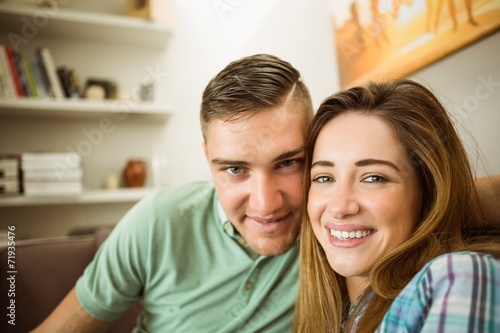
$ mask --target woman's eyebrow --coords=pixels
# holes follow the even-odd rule
[[[371,159],[365,159],[355,162],[355,165],[360,167],[374,165],[386,165],[394,169],[399,172],[400,170],[395,164],[391,162],[386,160],[375,159],[369,158]],[[314,166],[334,167],[335,163],[330,161],[322,160],[314,162],[311,166],[311,168],[316,167]]]
[[[316,166],[332,167],[336,166],[334,165],[336,164],[330,161],[322,160],[318,161],[317,161],[313,163],[312,162],[311,168],[315,167]]]
[[[395,164],[391,162],[386,160],[374,159],[365,159],[355,162],[355,165],[358,166],[365,166],[381,164],[382,165],[386,165],[394,169],[399,172],[400,170]]]

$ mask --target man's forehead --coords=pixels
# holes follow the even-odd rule
[[[304,120],[300,113],[290,112],[286,113],[286,108],[276,108],[257,113],[250,117],[233,121],[214,120],[207,134],[206,148],[211,163],[222,164],[243,165],[272,164],[290,152],[299,151],[305,144]]]
[[[303,129],[306,125],[306,116],[293,108],[285,106],[281,106],[281,107],[245,113],[240,115],[234,115],[213,119],[208,126],[208,132],[209,136],[213,132],[220,133],[220,131],[226,131],[230,133],[240,133],[245,131],[258,133],[271,132],[277,133],[288,125],[300,125]]]

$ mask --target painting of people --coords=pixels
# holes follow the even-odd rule
[[[329,7],[342,87],[346,88],[370,79],[387,79],[405,76],[500,28],[500,0],[329,0]]]

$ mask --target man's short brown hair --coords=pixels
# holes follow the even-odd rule
[[[210,81],[204,91],[201,106],[200,119],[203,136],[206,142],[208,129],[212,120],[221,119],[228,121],[235,120],[250,116],[260,111],[279,107],[287,103],[292,103],[292,110],[304,113],[304,129],[308,125],[313,115],[313,111],[311,99],[308,89],[302,81],[298,70],[289,63],[275,56],[264,54],[257,54],[232,62]]]

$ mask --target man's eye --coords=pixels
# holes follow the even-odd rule
[[[314,178],[313,177],[312,181],[318,183],[327,183],[332,182],[334,181],[332,177],[326,176],[319,176]]]
[[[364,181],[368,183],[384,183],[388,182],[388,179],[382,176],[376,175],[372,175],[367,177],[362,181]]]
[[[225,169],[226,171],[227,172],[232,175],[237,175],[243,172],[243,169],[239,167],[230,167]]]
[[[287,161],[283,161],[280,166],[283,167],[290,167],[294,165],[294,164],[298,162],[295,160],[285,160]]]

